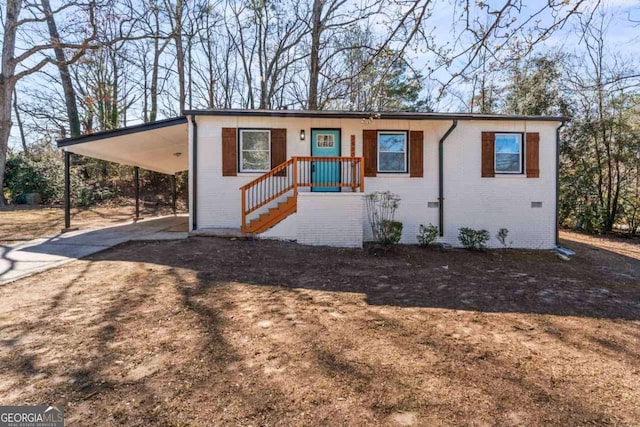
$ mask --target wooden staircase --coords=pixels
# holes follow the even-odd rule
[[[249,233],[263,233],[290,215],[296,212],[297,208],[297,198],[292,196],[280,203],[275,207],[270,209],[251,221],[249,223],[243,231]]]
[[[360,157],[293,157],[262,175],[241,187],[241,232],[259,234],[268,230],[289,216],[297,211],[297,203],[298,189],[302,187],[315,188],[332,187],[349,188],[353,191],[364,192],[364,160]],[[326,172],[323,176],[322,171],[331,171],[331,175]],[[264,212],[258,210],[262,208]],[[248,217],[253,214],[253,218]]]

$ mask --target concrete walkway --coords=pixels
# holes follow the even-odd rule
[[[184,215],[168,216],[143,220],[136,223],[131,222],[103,228],[83,230],[67,233],[48,238],[36,239],[28,242],[15,245],[0,245],[0,286],[16,280],[104,250],[125,242],[135,240],[165,240],[182,239],[188,237],[188,216]]]

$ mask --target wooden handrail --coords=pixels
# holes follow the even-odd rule
[[[285,169],[294,162],[294,156],[286,161],[277,166],[273,168],[269,171],[258,177],[246,184],[239,188],[241,189],[247,189],[253,186],[257,183],[266,179],[280,172]]]
[[[241,192],[241,224],[243,230],[247,228],[247,216],[258,209],[277,199],[288,192],[293,191],[293,197],[297,198],[299,187],[313,187],[324,188],[343,187],[364,192],[364,157],[344,157],[334,156],[328,157],[306,156],[294,156],[239,188]],[[313,165],[331,164],[338,163],[337,169],[324,169],[326,175],[322,175],[325,180],[324,182],[314,182]],[[333,173],[337,174],[336,179],[330,177]],[[331,179],[327,181],[327,174]]]

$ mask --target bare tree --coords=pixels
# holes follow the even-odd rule
[[[73,1],[67,2],[49,14],[43,14],[28,2],[26,10],[30,16],[21,19],[22,5],[22,0],[8,0],[6,4],[0,78],[0,188],[3,187],[7,151],[12,122],[11,117],[12,97],[17,82],[21,79],[40,70],[48,64],[69,64],[78,60],[90,46],[96,35],[94,20],[94,3],[84,3]],[[87,33],[74,42],[65,42],[58,40],[43,41],[39,44],[30,44],[26,49],[16,52],[16,42],[18,34],[21,30],[47,21],[48,16],[54,16],[71,8],[76,8],[80,14],[87,17]],[[69,59],[61,62],[48,54],[55,48],[66,49],[72,52]],[[4,197],[0,195],[0,205],[5,203]]]

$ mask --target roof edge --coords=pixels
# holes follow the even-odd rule
[[[352,111],[322,110],[279,110],[233,109],[220,109],[216,110],[187,110],[183,111],[183,115],[220,116],[278,117],[319,118],[387,119],[422,120],[490,120],[494,121],[503,120],[532,121],[565,122],[569,120],[569,117],[559,116],[537,116],[515,115],[489,114],[461,113],[449,113],[405,112],[374,112]]]
[[[89,142],[119,136],[130,134],[143,131],[156,129],[187,123],[187,118],[184,116],[179,116],[177,117],[139,124],[111,130],[101,131],[90,134],[60,139],[56,140],[57,147],[61,148],[77,144]]]

